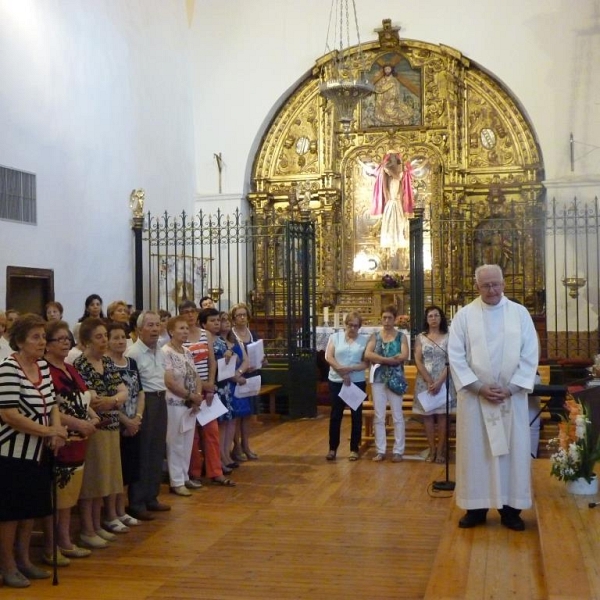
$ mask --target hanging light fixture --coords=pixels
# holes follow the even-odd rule
[[[351,0],[357,39],[357,51],[349,54],[350,42],[350,29],[349,6],[350,0],[332,0],[328,28],[325,53],[334,52],[333,59],[323,69],[321,73],[320,93],[334,104],[337,112],[337,116],[342,126],[344,133],[349,133],[355,109],[359,101],[374,92],[374,86],[368,80],[365,74],[363,56],[355,4],[355,0]],[[334,18],[332,39],[333,43],[330,47],[330,35]]]

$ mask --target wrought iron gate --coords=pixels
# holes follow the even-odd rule
[[[476,296],[472,273],[477,265],[492,262],[502,265],[506,281],[505,295],[521,302],[530,310],[540,334],[544,356],[550,358],[590,358],[599,352],[600,211],[597,198],[587,204],[574,200],[567,205],[551,200],[544,206],[528,200],[513,201],[495,214],[493,206],[482,219],[480,205],[466,201],[431,214],[417,215],[411,224],[411,273],[410,296],[413,333],[420,329],[424,305],[440,305],[449,316]],[[223,311],[238,301],[248,302],[254,314],[254,325],[260,330],[269,355],[296,359],[300,362],[311,360],[314,349],[315,301],[322,289],[316,289],[316,281],[322,282],[322,274],[315,271],[315,226],[304,214],[299,221],[283,222],[274,215],[257,224],[245,219],[238,210],[231,217],[219,211],[210,215],[201,211],[195,216],[147,216],[143,237],[146,247],[144,266],[147,306],[175,311],[182,299],[199,300],[202,295],[210,295]]]

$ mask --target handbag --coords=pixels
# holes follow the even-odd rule
[[[398,395],[403,395],[406,391],[408,387],[404,374],[403,366],[399,365],[398,367],[387,366],[383,376],[386,386],[393,392]],[[379,332],[377,333],[375,353],[385,356],[383,341]],[[402,333],[398,331],[396,338],[400,337],[400,342],[402,339]]]
[[[63,447],[59,448],[56,457],[56,462],[59,466],[66,467],[77,467],[84,464],[88,438],[84,438],[70,437]]]
[[[398,395],[402,395],[407,391],[408,385],[405,378],[404,373],[402,368],[395,368],[389,369],[390,373],[389,378],[386,383],[387,387],[393,392]]]

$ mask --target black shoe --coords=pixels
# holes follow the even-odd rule
[[[144,509],[136,509],[132,507],[126,507],[126,513],[138,520],[143,521],[151,521],[155,519],[155,518],[148,510]]]
[[[471,528],[486,523],[486,520],[488,509],[474,509],[470,510],[467,510],[466,514],[461,518],[458,524],[459,528]]]
[[[509,529],[516,531],[525,531],[525,525],[523,520],[520,516],[520,510],[513,508],[509,506],[504,506],[499,512],[501,516],[501,524]]]

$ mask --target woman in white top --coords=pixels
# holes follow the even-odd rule
[[[330,393],[331,411],[329,433],[329,451],[325,458],[330,461],[335,460],[340,441],[340,435],[343,412],[347,405],[339,396],[342,386],[349,386],[353,383],[362,390],[366,389],[365,373],[368,363],[364,360],[364,356],[367,340],[364,336],[359,336],[358,332],[362,324],[362,319],[359,313],[351,312],[346,315],[344,331],[337,332],[329,338],[325,357],[330,367],[328,380]],[[349,461],[356,461],[359,457],[359,449],[361,440],[362,420],[362,404],[355,410],[351,410],[352,427],[351,432]]]
[[[188,428],[182,428],[184,420],[188,418],[190,411],[196,414],[202,401],[202,381],[196,371],[192,354],[184,345],[188,341],[189,327],[183,315],[169,319],[166,327],[172,339],[161,349],[165,355],[165,384],[167,388],[166,397],[168,417],[166,446],[171,492],[179,496],[190,496],[189,486],[195,489],[198,485],[190,485],[188,473],[194,438],[195,422]]]

